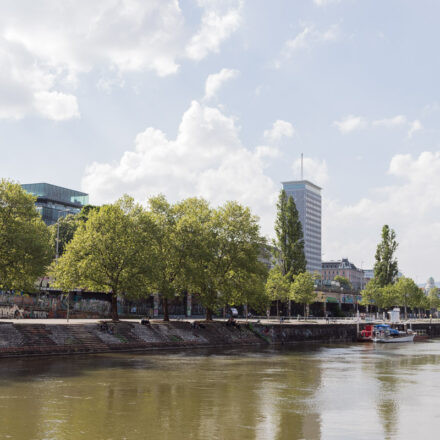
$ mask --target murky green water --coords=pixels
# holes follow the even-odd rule
[[[132,354],[42,359],[0,360],[0,439],[202,439],[369,439],[427,439],[440,437],[440,341],[423,343],[382,346],[365,345],[294,347],[284,350],[238,350],[216,353],[203,351],[153,354]]]

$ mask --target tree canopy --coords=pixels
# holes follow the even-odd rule
[[[283,275],[288,275],[292,281],[295,275],[305,272],[307,264],[304,251],[304,239],[302,226],[294,199],[291,196],[287,197],[286,192],[281,189],[277,205],[277,213],[275,227],[276,239],[274,243],[274,256],[277,264],[281,266]]]
[[[317,294],[314,290],[314,278],[312,274],[308,272],[304,272],[297,275],[294,281],[291,285],[291,296],[293,300],[301,304],[304,304],[306,311],[307,316],[308,314],[308,308],[309,304],[315,302],[317,298]]]
[[[334,277],[334,281],[339,282],[340,286],[344,288],[345,289],[352,289],[352,285],[350,281],[346,277],[339,275],[338,275]]]
[[[281,267],[279,265],[275,265],[269,272],[265,288],[267,297],[272,301],[277,301],[277,316],[279,316],[279,301],[284,302],[291,298],[290,289],[290,281],[286,275],[283,275]]]
[[[440,306],[440,292],[438,288],[434,287],[433,286],[428,293],[428,300],[430,309],[437,310]]]
[[[414,281],[410,278],[404,277],[400,277],[396,283],[395,286],[397,292],[397,296],[398,304],[404,306],[404,312],[405,320],[407,317],[407,308],[412,304],[414,304],[414,298],[416,298],[416,302],[418,301],[418,297],[420,293],[420,289]]]
[[[205,200],[193,198],[183,201],[179,207],[183,214],[179,221],[179,225],[185,238],[185,247],[192,255],[186,259],[185,272],[185,280],[188,286],[188,290],[198,294],[201,302],[207,313],[207,319],[211,319],[212,313],[218,306],[241,304],[246,293],[246,301],[250,302],[253,283],[256,294],[255,298],[264,292],[264,283],[266,275],[266,268],[259,258],[261,251],[266,241],[261,237],[257,217],[253,216],[249,209],[235,202],[228,202],[216,209],[212,209]]]
[[[361,293],[362,295],[362,299],[361,303],[364,305],[374,305],[381,309],[390,308],[394,306],[404,306],[405,319],[407,315],[407,308],[409,307],[413,309],[425,309],[429,308],[429,302],[428,298],[424,293],[411,278],[401,277],[395,284],[391,284],[381,287],[378,281],[374,278],[369,282]]]
[[[395,254],[398,244],[396,240],[396,235],[394,230],[387,225],[384,225],[381,233],[381,241],[377,246],[375,257],[374,273],[374,277],[381,287],[394,283],[398,274],[398,263]]]
[[[125,196],[112,205],[105,205],[98,210],[90,211],[88,220],[84,223],[80,223],[72,239],[67,245],[64,253],[57,262],[52,264],[52,275],[55,279],[54,285],[66,291],[77,288],[107,292],[112,296],[112,316],[113,320],[118,320],[117,303],[117,295],[124,295],[138,296],[147,291],[147,277],[151,275],[151,239],[154,228],[154,224],[139,205],[136,205],[131,197]]]
[[[155,261],[154,268],[154,273],[148,279],[150,291],[153,293],[160,293],[163,300],[164,321],[169,320],[168,309],[168,300],[172,299],[181,293],[186,288],[184,279],[185,269],[185,260],[190,257],[184,233],[179,222],[183,215],[183,211],[179,205],[171,205],[162,194],[149,199],[149,215],[155,226],[151,239],[152,253],[152,257]]]
[[[73,215],[68,215],[65,217],[60,217],[56,223],[49,226],[49,228],[51,235],[51,242],[53,243],[55,254],[56,256],[57,246],[57,240],[58,242],[58,256],[62,255],[67,245],[72,239],[77,228],[79,223],[77,217]]]
[[[52,258],[53,252],[49,231],[35,207],[35,198],[23,190],[20,185],[7,180],[3,179],[0,182],[0,289],[10,289],[30,291],[34,289],[37,278],[43,275]]]

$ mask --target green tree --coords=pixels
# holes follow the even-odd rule
[[[426,310],[429,306],[428,301],[426,296],[421,288],[419,288],[410,293],[412,294],[411,295],[409,299],[409,305],[413,310],[417,309],[420,315],[420,313],[421,309]]]
[[[99,206],[91,205],[89,204],[82,207],[80,212],[75,216],[78,221],[85,222],[87,221],[91,212],[94,212],[99,210],[100,208]]]
[[[380,288],[374,278],[369,281],[361,292],[362,299],[361,299],[360,303],[365,306],[374,305],[376,305],[376,297]]]
[[[58,257],[63,254],[67,244],[73,237],[76,230],[81,222],[86,222],[91,212],[95,212],[101,208],[93,205],[85,205],[77,215],[68,215],[65,217],[60,217],[57,222],[49,227],[54,245],[55,253],[55,257],[57,254],[57,240],[58,242]]]
[[[174,206],[168,203],[163,194],[149,199],[149,211],[151,220],[154,222],[155,226],[151,241],[153,256],[155,262],[154,271],[149,279],[149,285],[152,293],[160,293],[163,303],[164,321],[169,321],[168,301],[174,298],[183,291],[185,283],[183,279],[186,258],[192,258],[185,245],[185,233],[182,229],[178,227],[180,218],[183,212],[179,205]]]
[[[53,244],[55,252],[55,257],[57,250],[57,240],[58,242],[58,257],[63,254],[67,244],[71,241],[78,226],[78,221],[75,215],[69,215],[65,217],[60,217],[57,222],[49,227],[51,235],[51,240]]]
[[[399,303],[399,299],[398,292],[395,286],[390,284],[383,287],[380,287],[379,283],[373,278],[366,286],[364,290],[361,292],[362,296],[361,304],[366,305],[374,305],[380,310],[386,309],[394,306]]]
[[[281,266],[275,265],[269,272],[267,280],[265,287],[267,297],[272,301],[276,301],[277,315],[279,317],[279,301],[284,302],[290,299],[290,283],[288,277],[282,274]]]
[[[334,281],[335,281],[339,282],[340,286],[346,289],[352,290],[352,285],[350,281],[347,278],[340,275],[338,275],[334,277]]]
[[[307,264],[304,251],[304,241],[302,225],[299,219],[299,215],[293,197],[287,197],[285,190],[281,190],[277,205],[277,215],[275,225],[276,240],[274,242],[274,256],[276,261],[281,267],[283,275],[288,275],[292,282],[295,275],[305,272]]]
[[[308,272],[304,272],[297,275],[294,281],[291,285],[290,290],[291,294],[291,298],[296,302],[304,305],[304,314],[308,317],[309,305],[314,302],[315,302],[317,298],[317,294],[314,290],[314,280],[313,275]]]
[[[396,240],[396,235],[394,230],[390,229],[388,225],[383,225],[381,236],[381,241],[377,246],[375,257],[374,273],[374,277],[381,287],[394,283],[398,273],[398,263],[395,254],[398,244]]]
[[[399,293],[395,285],[391,284],[389,284],[381,288],[382,298],[382,308],[388,309],[399,304]]]
[[[52,258],[53,250],[51,243],[49,230],[42,220],[34,205],[35,198],[23,190],[20,185],[7,180],[3,179],[0,182],[0,289],[11,290],[33,290],[38,277],[43,275]]]
[[[411,299],[413,296],[418,294],[419,288],[414,281],[410,278],[402,277],[398,279],[395,285],[398,297],[398,304],[404,307],[404,315],[407,320],[407,309],[411,303]]]
[[[265,290],[265,283],[267,276],[267,270],[263,265],[259,265],[259,270],[253,273],[249,274],[245,270],[241,270],[236,273],[235,280],[235,285],[231,286],[232,291],[231,300],[229,301],[229,305],[246,305],[246,310],[249,306],[254,310],[262,314],[265,312],[270,304],[270,301]]]
[[[139,205],[136,205],[130,197],[125,196],[113,204],[104,206],[97,210],[91,211],[88,219],[85,223],[81,223],[75,233],[73,238],[67,245],[64,253],[52,267],[52,275],[55,279],[55,285],[65,291],[69,291],[75,288],[106,292],[111,295],[112,304],[111,311],[113,320],[118,320],[117,299],[120,295],[138,296],[147,292],[147,279],[151,276],[152,266],[151,238],[154,228],[154,224]]]
[[[428,297],[429,305],[430,309],[433,310],[437,311],[440,307],[440,293],[438,288],[434,287],[433,286],[428,293]]]
[[[265,267],[259,260],[260,252],[266,242],[260,235],[257,217],[253,216],[249,209],[235,202],[228,202],[217,209],[211,209],[206,201],[199,199],[187,199],[182,206],[184,213],[180,219],[178,227],[182,230],[187,242],[185,247],[190,256],[186,260],[186,281],[192,291],[198,293],[202,304],[206,310],[206,320],[212,319],[212,313],[219,307],[238,302],[243,290],[248,290],[252,277],[265,277],[266,272]]]

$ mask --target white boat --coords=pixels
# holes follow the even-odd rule
[[[410,331],[408,332],[400,332],[397,330],[392,328],[388,325],[384,324],[374,326],[373,337],[373,342],[380,343],[394,343],[409,342],[413,342],[416,334]]]
[[[403,335],[395,336],[376,336],[373,338],[373,342],[380,343],[394,343],[409,342],[413,342],[414,340],[415,334],[401,334]]]

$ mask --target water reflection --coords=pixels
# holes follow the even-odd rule
[[[414,402],[425,411],[424,424],[418,428],[430,432],[439,416],[437,375],[440,363],[440,342],[392,347],[375,347],[366,345],[294,347],[288,349],[252,351],[234,350],[217,353],[202,351],[161,354],[103,355],[85,357],[1,360],[0,368],[0,438],[31,439],[160,439],[255,439],[260,440],[309,439],[357,439],[408,438],[412,430],[410,422],[418,423],[414,412]]]

